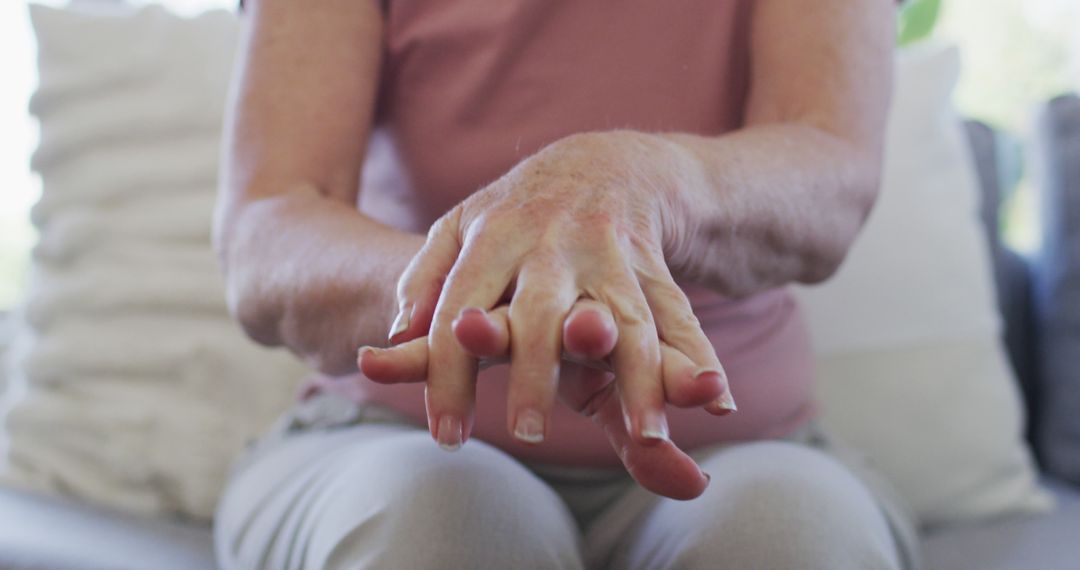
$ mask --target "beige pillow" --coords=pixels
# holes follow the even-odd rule
[[[1000,341],[1000,321],[994,301],[989,251],[977,217],[977,181],[966,139],[949,100],[960,69],[956,49],[942,44],[919,44],[898,53],[896,87],[890,118],[882,194],[866,226],[838,274],[822,286],[797,290],[814,338],[819,359],[819,393],[824,409],[823,423],[840,438],[863,452],[895,485],[927,526],[974,520],[1016,512],[1042,511],[1051,501],[1036,483],[1036,470],[1023,437],[1023,413],[1017,388]]]
[[[115,5],[106,13],[34,6],[30,8],[39,48],[40,84],[31,105],[41,124],[41,142],[33,162],[43,179],[43,194],[32,215],[42,237],[35,250],[30,291],[14,321],[12,385],[4,397],[11,408],[3,417],[8,442],[0,482],[21,488],[69,495],[139,513],[175,513],[204,519],[212,514],[233,457],[287,407],[306,369],[289,354],[255,347],[226,313],[223,286],[210,242],[222,113],[239,26],[234,16],[221,10],[187,20],[153,6],[136,10]]]

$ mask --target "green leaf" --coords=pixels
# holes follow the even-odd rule
[[[940,11],[940,0],[910,0],[901,10],[898,20],[898,45],[904,45],[909,44],[929,36],[933,30]]]

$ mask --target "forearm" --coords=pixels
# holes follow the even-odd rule
[[[230,309],[251,337],[266,345],[285,345],[324,373],[341,374],[354,371],[358,345],[386,345],[388,328],[397,309],[393,296],[397,279],[424,241],[423,236],[396,230],[374,221],[343,202],[325,198],[315,187],[300,188],[237,206],[225,206],[219,214],[217,248],[224,268]]]
[[[810,11],[794,0],[755,0],[752,11],[750,77],[743,129],[716,137],[677,135],[664,138],[673,144],[685,170],[674,179],[673,215],[667,226],[685,226],[672,243],[669,260],[677,274],[710,285],[728,295],[741,296],[792,281],[815,282],[827,278],[838,267],[873,204],[877,192],[891,79],[895,4],[888,0],[820,0]]]
[[[423,239],[377,223],[356,210],[360,177],[374,110],[382,48],[382,15],[377,1],[323,0],[299,3],[286,0],[248,1],[229,115],[225,124],[225,155],[215,227],[215,245],[225,273],[229,306],[247,332],[257,341],[271,345],[285,345],[324,372],[336,374],[355,370],[355,351],[359,345],[386,343],[396,280]]]
[[[669,219],[664,226],[678,228],[668,240],[668,259],[676,276],[707,285],[736,298],[790,282],[818,282],[830,276],[842,261],[871,208],[877,193],[880,165],[880,148],[863,148],[816,127],[798,123],[777,123],[746,128],[718,138],[689,135],[663,135],[686,158],[677,161],[683,171],[671,174]]]

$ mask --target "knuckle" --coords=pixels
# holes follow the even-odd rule
[[[696,336],[701,333],[701,325],[699,319],[691,310],[685,309],[677,309],[666,313],[663,320],[665,324],[665,329],[671,329],[672,333]]]
[[[605,303],[609,308],[615,321],[622,327],[639,327],[653,326],[653,313],[645,302],[634,297],[640,296],[631,294],[629,286],[610,291],[605,297]]]
[[[509,307],[509,318],[511,322],[526,320],[534,321],[539,320],[554,323],[561,323],[568,312],[551,294],[541,290],[527,288],[516,291]],[[532,327],[522,327],[519,331],[524,332],[530,331]]]
[[[559,246],[546,242],[537,243],[529,252],[527,262],[530,269],[547,276],[549,280],[556,280],[563,277],[567,264],[563,250]]]
[[[466,241],[471,242],[483,237],[493,235],[503,234],[513,230],[513,222],[510,213],[507,209],[496,206],[480,212],[470,221],[466,235]]]
[[[448,236],[455,235],[457,227],[460,225],[461,213],[461,207],[460,205],[453,208],[434,222],[429,229],[427,236],[428,242],[437,240],[442,236]]]

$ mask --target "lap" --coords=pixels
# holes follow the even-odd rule
[[[707,492],[697,500],[684,502],[660,498],[640,488],[622,471],[524,464],[477,439],[453,454],[437,448],[423,428],[396,420],[392,414],[381,421],[355,420],[317,429],[303,429],[287,437],[272,437],[237,468],[219,509],[215,536],[223,567],[314,568],[343,567],[460,567],[670,568],[762,567],[762,555],[779,568],[796,559],[803,568],[810,559],[824,560],[819,567],[918,568],[914,528],[888,488],[856,456],[833,445],[814,424],[792,438],[704,448],[691,453],[713,478]]]
[[[310,568],[451,567],[580,568],[579,536],[567,509],[552,490],[514,459],[478,440],[452,454],[433,445],[425,430],[393,425],[364,425],[288,437],[263,450],[233,475],[217,512],[215,532],[219,563],[225,568]]]

